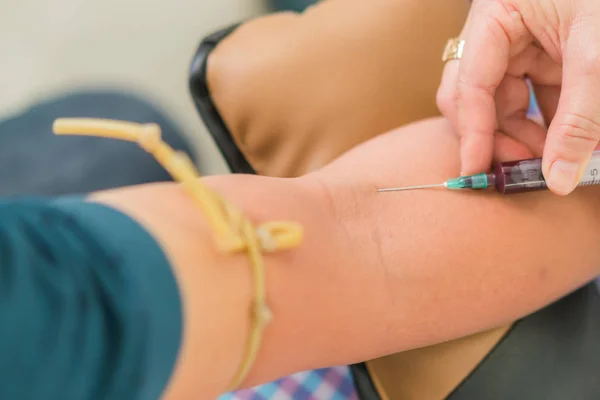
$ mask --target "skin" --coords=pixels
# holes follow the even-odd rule
[[[442,181],[460,172],[459,141],[451,132],[451,125],[440,118],[407,126],[363,144],[320,171],[295,179],[235,175],[206,178],[204,182],[244,209],[253,220],[294,219],[305,226],[305,242],[297,249],[266,256],[268,301],[275,317],[267,328],[259,356],[244,386],[256,385],[296,371],[360,361],[457,338],[504,325],[545,306],[599,275],[600,253],[595,239],[600,235],[600,200],[598,188],[581,189],[565,199],[545,192],[503,197],[490,193],[431,191],[379,194],[374,190],[379,187]],[[171,260],[181,288],[185,315],[184,339],[176,369],[165,395],[165,399],[214,398],[224,391],[240,361],[249,327],[247,313],[251,298],[247,259],[215,252],[204,218],[177,184],[160,183],[93,194],[91,199],[114,207],[134,217],[153,234]]]
[[[492,159],[543,157],[543,171],[549,186],[555,194],[566,195],[572,191],[581,177],[581,170],[587,163],[600,138],[600,100],[597,95],[600,85],[600,24],[600,2],[593,0],[474,0],[468,17],[460,37],[466,41],[462,59],[447,62],[438,94],[438,105],[444,116],[449,119],[461,138],[462,175],[477,173],[488,169]],[[548,128],[537,125],[526,118],[529,97],[526,79],[531,80]]]

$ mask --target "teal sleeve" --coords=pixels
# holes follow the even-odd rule
[[[0,201],[0,399],[39,400],[83,400],[158,399],[168,382],[177,359],[182,333],[182,314],[178,288],[167,258],[154,239],[140,226],[128,217],[110,208],[76,199],[54,201],[33,199]]]

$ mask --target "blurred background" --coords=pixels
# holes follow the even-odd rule
[[[0,119],[16,113],[38,100],[75,88],[88,87],[117,88],[143,95],[171,116],[191,139],[196,150],[202,174],[222,173],[227,171],[225,164],[206,133],[191,101],[187,86],[187,77],[190,61],[200,41],[204,36],[230,24],[266,13],[283,9],[299,11],[315,1],[308,0],[100,0],[2,0],[0,6]]]

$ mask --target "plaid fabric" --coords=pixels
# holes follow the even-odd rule
[[[359,400],[355,390],[351,374],[347,367],[336,367],[330,368],[298,373],[264,385],[251,389],[239,391],[221,396],[218,400]]]

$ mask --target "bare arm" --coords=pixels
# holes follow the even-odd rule
[[[406,127],[356,148],[322,171],[296,180],[243,176],[212,177],[206,181],[258,221],[284,218],[300,221],[306,228],[306,241],[298,250],[267,256],[268,298],[275,317],[265,332],[263,345],[247,385],[257,384],[294,371],[353,362],[455,338],[508,323],[547,304],[592,279],[600,270],[600,252],[595,244],[600,234],[600,202],[597,189],[585,189],[563,199],[544,192],[514,197],[502,197],[491,194],[430,191],[396,194],[376,194],[375,187],[441,181],[459,173],[458,143],[443,120],[430,120]],[[95,199],[119,207],[145,225],[161,243],[176,269],[184,302],[185,334],[179,361],[166,398],[210,398],[224,390],[240,360],[248,327],[247,311],[250,300],[248,262],[243,256],[216,255],[203,219],[176,185],[161,184],[98,194]]]

